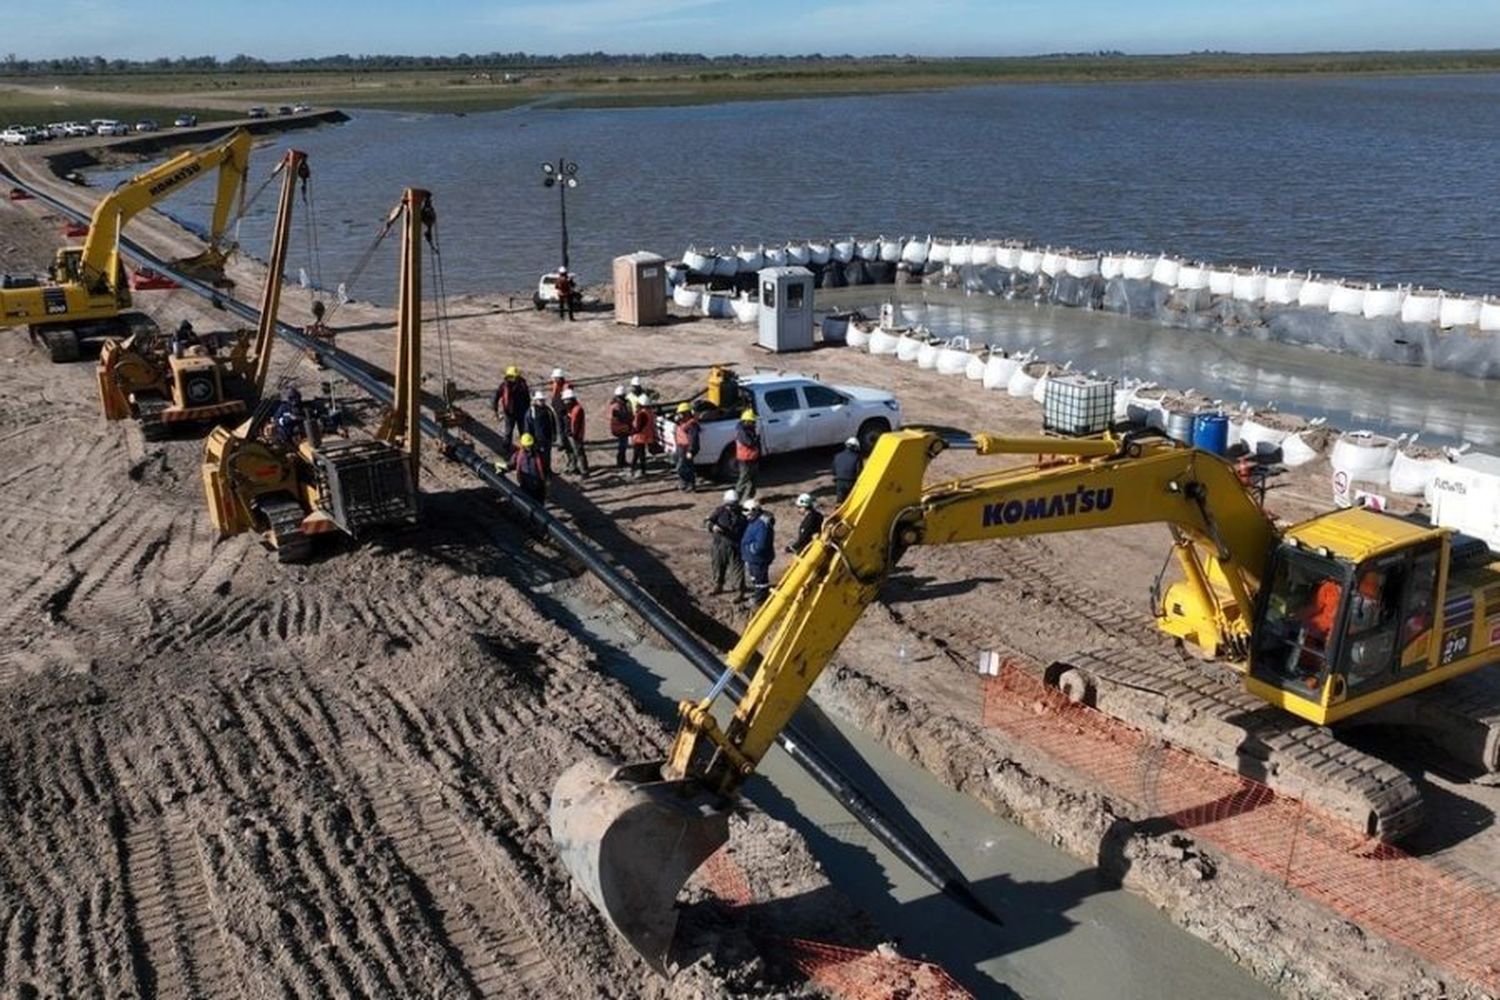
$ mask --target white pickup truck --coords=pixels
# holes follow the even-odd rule
[[[742,408],[755,411],[765,456],[840,445],[850,437],[858,437],[866,454],[878,436],[901,426],[902,414],[899,402],[889,392],[861,387],[828,385],[803,375],[758,373],[738,379],[742,403],[738,408],[716,408],[701,394],[690,401],[701,419],[700,448],[696,464],[711,467],[719,479],[735,478],[735,437]],[[666,452],[675,453],[675,404],[662,405],[657,429]]]

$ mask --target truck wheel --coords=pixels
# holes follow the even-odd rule
[[[725,447],[714,467],[714,474],[716,479],[726,482],[736,480],[738,473],[738,464],[735,457],[735,448],[732,444]]]
[[[866,455],[870,454],[878,437],[890,431],[891,428],[889,422],[882,418],[872,418],[864,422],[859,428],[857,435],[862,452]]]
[[[543,300],[540,294],[534,293],[533,296],[533,303],[535,311],[541,311],[545,308],[547,303]]]
[[[43,332],[42,337],[50,359],[54,363],[66,363],[78,361],[80,357],[80,347],[78,337],[74,330],[53,330]]]

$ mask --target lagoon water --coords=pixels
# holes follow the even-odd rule
[[[564,110],[538,105],[468,116],[357,112],[348,124],[286,138],[309,152],[321,256],[314,262],[299,225],[290,260],[329,286],[348,280],[353,296],[389,302],[394,286],[395,246],[383,247],[356,281],[349,280],[385,214],[407,184],[433,190],[448,292],[525,290],[560,260],[558,192],[542,187],[541,162],[564,156],[579,163],[580,186],[568,195],[572,264],[585,281],[607,279],[612,256],[640,248],[675,257],[691,242],[702,246],[851,234],[925,234],[1028,239],[1055,245],[1154,252],[1479,293],[1500,292],[1500,246],[1492,223],[1500,197],[1500,74],[1378,77],[982,87],[943,92],[644,109]],[[1115,318],[956,304],[930,301],[932,327],[973,334],[975,324],[1012,320],[1067,349],[1055,356],[1112,374],[1151,375],[1161,361],[1199,366],[1170,376],[1177,387],[1214,385],[1233,402],[1300,404],[1304,398],[1368,424],[1490,444],[1500,440],[1500,387],[1477,380],[1187,332],[1144,328]],[[275,190],[267,189],[243,222],[240,240],[253,253],[264,256]],[[178,217],[204,219],[211,186],[199,184],[168,205]],[[256,155],[251,188],[258,187],[283,139]],[[107,183],[129,172],[100,172],[94,183]],[[1086,357],[1065,346],[1087,342]]]

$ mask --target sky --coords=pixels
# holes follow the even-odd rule
[[[1120,50],[1134,54],[1219,50],[1262,52],[1398,49],[1500,48],[1500,4],[1495,0],[929,0],[406,0],[219,0],[185,3],[174,0],[51,0],[47,3],[15,2],[5,16],[0,57],[41,58],[76,55],[146,59],[164,56],[248,54],[270,59],[332,54],[450,54],[500,51],[648,53],[660,51],[763,54],[1025,55],[1067,51]]]

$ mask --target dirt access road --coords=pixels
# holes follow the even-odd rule
[[[100,420],[92,364],[52,365],[16,331],[6,331],[0,346],[0,531],[6,553],[0,608],[0,995],[19,997],[383,996],[594,997],[818,994],[753,930],[873,948],[874,932],[825,880],[795,833],[751,810],[735,826],[731,849],[760,906],[726,911],[697,892],[683,917],[683,953],[692,966],[670,984],[656,978],[573,891],[552,847],[545,820],[551,785],[566,766],[588,752],[632,759],[664,751],[666,730],[596,668],[598,653],[567,628],[568,616],[548,592],[568,585],[579,570],[529,543],[488,494],[430,455],[425,528],[296,567],[280,566],[250,537],[218,541],[207,519],[199,476],[200,440],[144,445],[135,429]],[[0,203],[0,266],[29,272],[50,254],[57,220],[38,223],[34,206]],[[224,319],[184,292],[141,296],[164,327],[188,316],[202,331],[222,328]],[[299,361],[280,347],[278,371]]]

